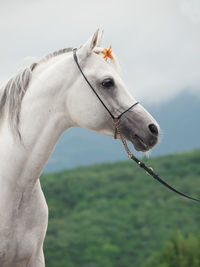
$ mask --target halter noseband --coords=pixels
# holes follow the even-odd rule
[[[145,170],[147,174],[149,174],[155,179],[168,188],[174,192],[180,195],[189,199],[194,200],[200,202],[200,200],[189,196],[177,190],[171,186],[159,177],[159,175],[155,173],[151,167],[147,167],[144,163],[134,156],[134,155],[129,149],[125,139],[121,134],[119,125],[120,123],[120,118],[127,112],[132,108],[138,104],[139,102],[134,103],[134,104],[120,114],[119,116],[115,117],[105,104],[87,78],[83,72],[78,61],[77,54],[76,55],[77,48],[73,49],[73,56],[77,66],[82,75],[88,84],[99,100],[110,115],[112,119],[114,127],[114,139],[116,139],[118,134],[120,138],[127,153],[129,159],[131,159],[136,162],[139,166]]]

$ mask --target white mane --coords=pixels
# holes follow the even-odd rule
[[[24,69],[21,70],[15,75],[6,82],[0,89],[0,118],[4,117],[5,112],[5,108],[7,108],[9,121],[11,127],[18,135],[20,138],[19,126],[20,116],[21,104],[24,96],[26,92],[30,81],[32,76],[32,71],[40,64],[47,61],[53,57],[72,51],[72,48],[66,48],[59,50],[51,53],[46,56],[38,61],[33,63],[29,66]]]

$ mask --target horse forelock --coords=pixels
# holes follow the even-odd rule
[[[113,58],[106,62],[109,64],[113,66],[117,71],[118,72],[120,73],[121,72],[121,68],[119,62],[119,61],[115,53],[113,51],[112,54]],[[102,53],[103,52],[105,48],[99,47],[95,47],[93,51],[95,53],[99,55],[99,56],[103,56]]]

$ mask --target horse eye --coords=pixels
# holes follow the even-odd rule
[[[109,88],[114,86],[114,82],[113,79],[109,78],[105,79],[104,79],[102,83],[102,86],[106,88]]]

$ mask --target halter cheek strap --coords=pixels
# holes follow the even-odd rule
[[[140,102],[138,102],[134,103],[134,104],[121,113],[119,116],[115,117],[109,109],[102,100],[90,82],[87,78],[85,74],[83,72],[78,61],[77,55],[76,53],[77,49],[75,49],[77,48],[73,49],[74,62],[75,61],[78,68],[84,78],[88,84],[99,100],[110,115],[112,117],[113,121],[118,120],[123,116],[121,115],[123,115],[132,108]]]
[[[104,107],[110,115],[113,121],[114,129],[114,138],[116,139],[118,134],[120,138],[127,153],[129,159],[131,159],[136,162],[139,166],[145,170],[147,174],[149,174],[155,179],[168,188],[178,194],[189,199],[194,200],[200,202],[200,200],[189,196],[177,190],[171,186],[163,180],[154,172],[152,168],[148,167],[142,162],[135,157],[134,155],[129,149],[125,139],[122,135],[120,131],[120,127],[119,126],[120,122],[120,118],[127,112],[132,108],[138,104],[138,102],[135,103],[119,115],[120,116],[115,117],[112,113],[104,103],[100,97],[83,72],[79,64],[76,52],[77,49],[73,49],[73,53],[74,59],[79,70],[88,84],[95,94]]]

